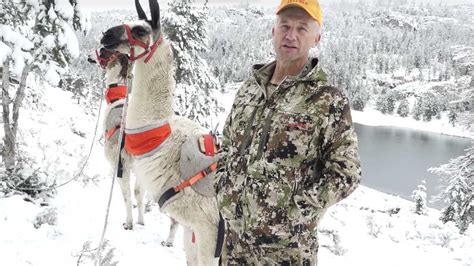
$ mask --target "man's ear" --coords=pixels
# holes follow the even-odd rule
[[[315,39],[314,47],[316,47],[319,43],[321,38],[321,34],[318,34]]]
[[[273,25],[272,30],[272,37],[274,37],[274,35],[275,27]]]

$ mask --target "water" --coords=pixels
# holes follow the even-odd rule
[[[427,181],[428,206],[438,208],[443,207],[442,202],[431,202],[430,199],[440,191],[439,186],[439,177],[428,172],[427,169],[431,167],[437,167],[448,162],[452,158],[458,157],[466,152],[463,151],[472,145],[470,139],[455,137],[403,128],[391,127],[377,127],[355,124],[355,126],[359,141],[359,153],[361,158],[362,170],[362,184],[372,188],[404,198],[409,199],[414,189],[420,184],[423,179]]]

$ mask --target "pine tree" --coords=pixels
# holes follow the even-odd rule
[[[412,194],[412,198],[415,202],[415,210],[414,210],[416,214],[423,215],[427,214],[427,205],[426,200],[427,196],[426,189],[426,181],[422,180],[420,185],[417,186],[417,189],[414,190]]]
[[[195,6],[191,6],[193,0],[176,0],[168,4],[170,5],[167,14],[163,20],[163,28],[168,38],[172,43],[172,47],[176,63],[176,70],[175,77],[177,84],[176,96],[178,113],[198,122],[209,129],[213,123],[210,119],[222,110],[214,97],[219,90],[219,83],[212,73],[211,69],[201,55],[207,51],[207,34],[206,30],[207,14],[207,8],[206,3],[201,10]]]
[[[423,98],[421,97],[417,97],[417,98],[414,105],[413,112],[413,118],[416,120],[420,120],[423,113]]]
[[[453,124],[451,125],[454,126],[455,126],[455,124],[457,120],[457,116],[458,110],[456,110],[456,107],[452,107],[448,108],[448,115],[449,123]]]
[[[397,109],[397,114],[401,116],[402,117],[407,117],[409,113],[409,104],[407,99],[402,99]]]
[[[444,184],[443,192],[437,197],[443,200],[448,205],[442,209],[440,219],[445,223],[449,221],[453,221],[462,233],[474,222],[474,145],[472,147],[466,150],[466,154],[450,160],[448,163],[435,168],[427,169],[431,172],[440,176]]]

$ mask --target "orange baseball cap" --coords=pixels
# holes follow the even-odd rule
[[[282,0],[276,12],[277,15],[282,11],[287,8],[292,7],[299,7],[303,9],[313,18],[317,21],[320,26],[322,25],[322,12],[318,0]]]

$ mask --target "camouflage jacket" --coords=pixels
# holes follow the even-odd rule
[[[272,75],[276,63],[254,66],[254,74],[239,88],[224,128],[222,144],[224,154],[219,167],[216,182],[219,203],[222,215],[227,222],[227,246],[229,253],[242,251],[256,260],[263,258],[269,258],[271,253],[286,254],[281,256],[296,256],[297,261],[314,256],[318,247],[315,230],[319,220],[329,206],[344,198],[355,189],[360,180],[361,173],[357,147],[357,138],[353,127],[348,100],[338,89],[324,85],[326,80],[325,75],[317,66],[317,59],[311,59],[299,77],[287,77],[268,97],[265,87]],[[248,250],[258,250],[259,256]]]

